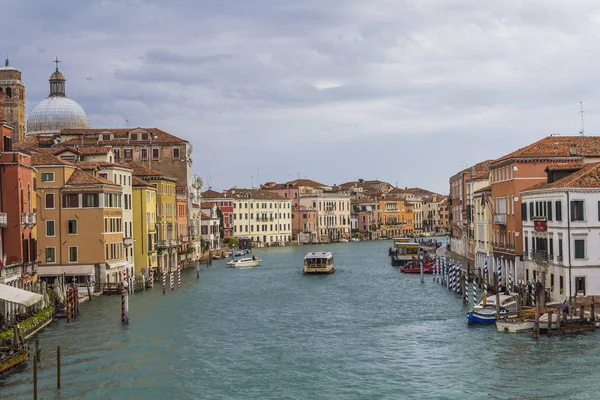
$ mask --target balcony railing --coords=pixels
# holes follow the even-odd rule
[[[7,213],[0,213],[0,228],[4,228],[7,227]]]
[[[25,226],[32,226],[36,225],[37,221],[37,214],[35,213],[22,213],[22,225]]]
[[[182,236],[181,238],[181,242],[187,242],[189,241],[189,237],[187,236]]]
[[[495,213],[493,216],[493,220],[494,224],[501,225],[506,225],[506,214],[504,213]]]
[[[123,242],[124,246],[132,246],[133,244],[133,239],[130,237],[125,237],[124,239],[123,237]]]
[[[563,262],[563,257],[562,255],[558,255],[557,254],[556,259],[557,262],[562,264]]]
[[[545,250],[532,250],[531,253],[531,257],[534,261],[541,262],[548,262],[549,258],[548,256],[548,252]]]

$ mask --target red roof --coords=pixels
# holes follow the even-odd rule
[[[75,165],[71,163],[61,159],[51,154],[44,152],[31,152],[32,165],[36,165],[40,166],[45,165],[65,165],[75,167]]]
[[[600,137],[596,136],[549,136],[525,147],[519,149],[493,161],[492,165],[504,161],[511,159],[532,159],[539,158],[543,159],[554,158],[568,158],[573,157],[577,158],[586,157],[600,157]]]
[[[544,182],[533,186],[522,192],[524,193],[535,190],[555,189],[572,188],[600,188],[600,162],[587,164],[586,163],[585,167],[562,178],[551,183]]]
[[[66,183],[66,185],[73,186],[98,185],[106,185],[116,187],[120,187],[120,185],[103,178],[94,176],[86,171],[80,170],[75,170],[71,176]]]
[[[140,177],[152,177],[163,178],[163,179],[176,181],[176,178],[171,177],[159,171],[151,169],[143,165],[133,162],[123,164],[134,170],[132,175]]]

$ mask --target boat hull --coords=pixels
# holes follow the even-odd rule
[[[335,268],[333,267],[330,269],[318,269],[320,270],[312,269],[304,269],[303,273],[306,275],[317,275],[332,274],[335,272]]]
[[[468,325],[479,324],[492,324],[496,322],[496,315],[495,311],[493,312],[482,312],[470,310],[468,314]],[[500,313],[501,317],[509,313],[505,311]]]
[[[261,260],[252,260],[250,261],[245,261],[241,262],[231,261],[227,263],[227,267],[230,268],[241,268],[256,267],[260,265]]]
[[[533,330],[535,322],[531,321],[513,321],[507,320],[509,321],[496,321],[496,327],[499,332],[516,333],[530,332]]]

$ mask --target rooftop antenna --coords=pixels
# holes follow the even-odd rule
[[[126,127],[129,127],[129,121],[130,120],[126,119],[125,120]]]
[[[582,101],[580,101],[580,109],[579,113],[581,114],[581,121],[582,127],[580,133],[583,137],[585,135],[584,130],[584,112],[582,104]]]

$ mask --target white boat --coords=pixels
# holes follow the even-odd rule
[[[468,314],[468,324],[490,324],[496,322],[496,295],[488,296],[484,305],[483,301],[474,307]],[[499,296],[500,312],[500,316],[503,317],[509,314],[509,313],[517,310],[516,294],[511,294],[507,295],[501,294]]]
[[[510,319],[502,319],[496,321],[496,327],[499,332],[516,333],[529,332],[533,330],[535,322],[530,320]]]
[[[350,241],[353,242],[358,242],[361,240],[358,238],[351,238]]]
[[[340,241],[338,242],[343,243],[347,243],[349,242],[348,239],[342,238],[338,240]]]
[[[333,256],[331,252],[310,252],[305,256],[304,261],[304,265],[303,270],[304,274],[328,274],[333,273],[335,269],[334,267]]]
[[[259,259],[255,257],[251,257],[253,258],[245,258],[235,259],[228,262],[227,261],[227,266],[230,268],[239,268],[254,267],[259,266],[262,260]]]

